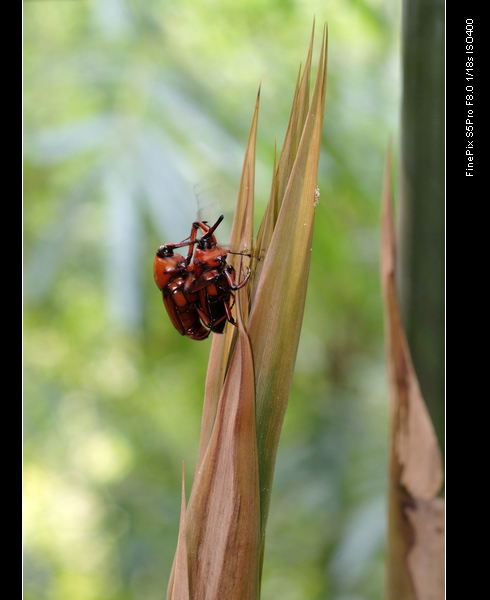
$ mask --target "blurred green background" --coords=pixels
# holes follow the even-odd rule
[[[256,200],[257,227],[269,195],[275,138],[280,149],[286,129],[298,68],[306,57],[314,15],[316,19],[314,73],[324,20],[329,23],[329,58],[323,146],[318,183],[321,194],[317,212],[306,310],[291,397],[279,448],[268,528],[262,588],[262,600],[377,600],[382,596],[387,437],[387,388],[385,379],[382,310],[378,272],[380,195],[385,152],[389,135],[396,145],[399,124],[400,4],[383,0],[176,0],[29,0],[24,1],[24,492],[25,600],[155,600],[164,598],[178,533],[181,463],[185,461],[187,494],[191,486],[197,451],[209,343],[181,338],[170,323],[152,277],[153,256],[158,245],[186,238],[198,210],[209,219],[225,213],[219,240],[226,244],[255,100],[262,80],[257,149]]]

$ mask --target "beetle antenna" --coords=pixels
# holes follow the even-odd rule
[[[254,257],[253,254],[242,252],[236,252],[229,250],[228,250],[227,254],[231,254],[238,255],[246,256],[251,258]]]
[[[261,261],[263,259],[259,256],[257,256],[253,254],[241,252],[236,252],[229,250],[228,249],[227,253],[230,254],[248,256],[246,257],[255,258],[257,261]]]

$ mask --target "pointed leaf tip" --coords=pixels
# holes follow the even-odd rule
[[[167,592],[167,600],[190,600],[187,550],[186,533],[187,535],[186,516],[185,483],[184,463],[182,461],[182,481],[181,504],[181,511],[178,540],[176,552]]]

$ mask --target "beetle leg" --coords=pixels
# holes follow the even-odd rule
[[[196,306],[196,310],[199,316],[202,323],[205,327],[210,329],[210,327],[212,324],[206,314],[202,309],[200,306]]]
[[[237,290],[243,288],[246,284],[250,276],[251,272],[251,271],[249,267],[247,267],[248,271],[247,275],[245,277],[239,284],[235,284],[233,278],[231,274],[232,270],[234,273],[234,268],[230,267],[225,270],[224,269],[224,274],[229,284],[231,289],[236,291]]]
[[[221,271],[218,269],[209,269],[200,275],[196,277],[194,273],[187,279],[185,287],[185,291],[189,293],[194,293],[204,289],[215,282],[219,277],[221,275]],[[191,267],[188,271],[192,273],[192,269],[193,265]]]
[[[203,311],[201,307],[197,306],[196,309],[204,325],[211,330],[214,327],[225,319],[226,319],[228,315],[224,315],[218,319],[214,320],[210,319],[207,314]],[[235,324],[232,316],[232,320],[233,324]],[[226,311],[226,302],[225,304],[225,313]]]
[[[224,305],[227,319],[230,323],[236,327],[238,327],[238,326],[233,317],[231,312],[231,308],[228,302],[228,301],[225,300],[223,303]]]
[[[197,242],[197,232],[199,228],[198,224],[197,223],[193,223],[190,236],[187,238],[189,241],[188,246],[189,244],[189,251],[188,255],[184,259],[187,266],[189,266],[192,256],[194,250],[194,246]]]

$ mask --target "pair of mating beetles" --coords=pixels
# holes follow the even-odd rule
[[[157,250],[154,262],[154,278],[158,288],[162,291],[163,301],[173,325],[180,334],[195,340],[207,339],[211,331],[222,334],[227,321],[237,327],[231,312],[234,296],[233,292],[245,286],[250,276],[250,268],[240,284],[235,284],[235,269],[225,261],[228,253],[250,255],[242,253],[235,253],[225,249],[217,244],[214,232],[224,218],[222,214],[215,224],[210,227],[206,222],[197,221],[193,223],[190,237],[179,243],[162,245]],[[188,254],[184,257],[173,251],[177,248],[189,246]],[[197,239],[198,231],[203,234]]]

